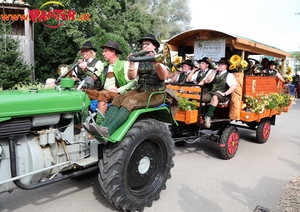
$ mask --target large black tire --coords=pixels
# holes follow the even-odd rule
[[[170,132],[165,124],[152,119],[145,119],[137,122],[133,125],[121,142],[114,144],[111,143],[105,146],[103,152],[103,159],[99,159],[99,168],[100,172],[98,178],[102,193],[110,203],[123,211],[143,211],[146,206],[151,207],[153,200],[159,200],[162,189],[166,189],[166,183],[167,179],[171,178],[170,170],[174,165],[173,158],[175,154],[173,147],[173,142]]]
[[[268,118],[264,119],[262,119],[259,123],[256,130],[256,138],[257,142],[262,144],[263,143],[267,142],[268,139],[271,131],[271,128],[270,119]]]
[[[220,138],[220,152],[222,156],[222,158],[227,160],[232,158],[235,155],[238,148],[239,142],[239,134],[237,128],[234,126],[228,125],[223,131]]]

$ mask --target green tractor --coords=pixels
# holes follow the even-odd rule
[[[126,123],[117,130],[108,141],[102,142],[95,139],[89,139],[84,128],[74,128],[75,124],[80,124],[83,112],[90,106],[90,99],[82,90],[73,88],[74,83],[72,79],[63,78],[60,85],[50,89],[6,90],[0,91],[0,193],[13,191],[18,188],[29,190],[44,186],[67,179],[97,171],[101,191],[108,201],[117,208],[124,211],[143,211],[146,206],[151,207],[153,200],[160,199],[160,192],[166,188],[166,181],[171,177],[170,170],[174,165],[173,158],[175,154],[173,148],[173,142],[170,132],[166,123],[175,123],[168,107],[148,108],[133,111]]]

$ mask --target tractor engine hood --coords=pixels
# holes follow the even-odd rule
[[[90,100],[88,96],[82,91],[75,89],[46,89],[44,90],[5,90],[0,92],[0,121],[2,121],[17,117],[23,117],[36,115],[56,113],[73,112],[80,111],[87,108],[90,104]]]

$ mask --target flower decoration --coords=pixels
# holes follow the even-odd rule
[[[288,84],[292,82],[293,80],[293,79],[291,75],[287,75],[284,77],[285,83],[287,83]]]
[[[174,73],[177,73],[179,69],[181,66],[181,58],[177,56],[174,58],[174,62],[172,63],[172,67],[171,71]]]
[[[174,59],[174,64],[176,64],[176,65],[180,63],[181,63],[181,61],[180,57],[176,56]]]
[[[229,70],[237,72],[242,72],[247,69],[249,64],[248,63],[247,61],[243,60],[242,61],[240,56],[235,54],[235,55],[232,56],[229,61],[230,63]]]
[[[292,69],[291,66],[287,66],[287,69],[286,74],[289,75],[292,73]]]
[[[233,64],[237,64],[241,62],[241,59],[239,55],[233,55],[230,59],[230,63]]]
[[[290,66],[287,66],[286,69],[285,75],[286,73],[285,77],[284,75],[285,83],[290,84],[293,80],[292,75],[291,77],[292,69]]]
[[[286,107],[290,105],[295,103],[295,97],[283,92],[284,93],[272,93],[266,94],[262,93],[255,96],[256,97],[252,96],[245,95],[243,98],[243,102],[242,109],[243,109],[249,112],[262,113],[265,111],[263,110],[268,110],[275,109],[279,111],[282,110],[279,108],[284,107]]]

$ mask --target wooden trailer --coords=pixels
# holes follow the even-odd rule
[[[220,104],[216,108],[210,129],[205,129],[203,123],[205,112],[205,105],[201,101],[201,88],[196,86],[178,85],[168,85],[167,87],[175,90],[179,96],[198,101],[197,109],[193,111],[187,111],[179,110],[175,117],[179,124],[170,128],[173,134],[173,138],[177,147],[189,143],[194,143],[203,137],[209,140],[216,141],[220,146],[220,150],[221,154],[224,159],[229,159],[233,157],[237,150],[239,142],[239,134],[237,128],[241,127],[256,131],[256,140],[260,143],[264,143],[268,140],[271,128],[271,125],[275,125],[276,116],[288,111],[290,104],[284,107],[279,105],[275,108],[269,109],[265,109],[260,112],[255,112],[247,110],[243,107],[246,102],[243,101],[245,97],[255,97],[259,95],[278,94],[283,93],[283,83],[278,80],[274,77],[266,76],[256,76],[250,72],[247,76],[243,73],[233,73],[238,83],[238,87],[231,95],[228,105]],[[187,57],[200,60],[204,56],[211,58],[217,62],[221,54],[224,58],[229,51],[232,54],[237,54],[243,59],[249,55],[261,55],[273,57],[281,61],[281,74],[285,69],[284,65],[287,58],[290,54],[279,49],[248,39],[219,31],[206,29],[197,29],[184,32],[175,36],[166,42],[172,53],[176,52],[178,56],[185,58]],[[209,134],[204,131],[210,130]]]

